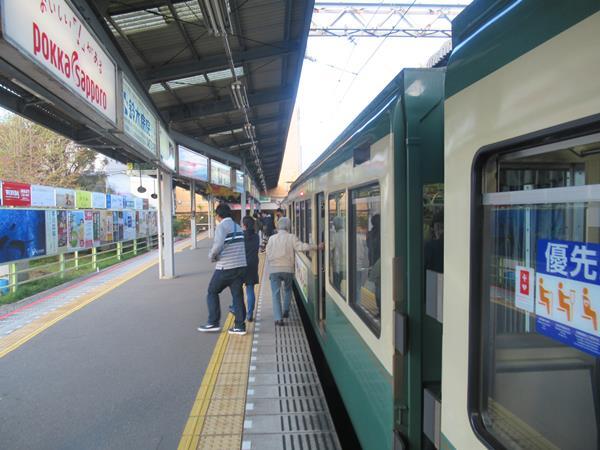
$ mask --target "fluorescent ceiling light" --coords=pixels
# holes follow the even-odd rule
[[[246,91],[245,85],[241,81],[237,80],[231,84],[231,93],[232,101],[237,110],[238,109],[241,110],[249,108],[249,103]]]
[[[165,90],[164,86],[160,83],[155,83],[151,85],[148,92],[151,94],[165,91]]]

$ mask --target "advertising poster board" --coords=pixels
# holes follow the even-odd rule
[[[75,208],[75,191],[71,189],[55,188],[55,204],[57,208],[61,208],[70,209]]]
[[[45,213],[46,240],[46,256],[49,256],[58,254],[58,228],[57,215],[55,210],[46,210]]]
[[[243,172],[239,170],[235,170],[235,177],[236,175],[235,184],[235,188],[236,192],[240,193],[244,192],[244,177]]]
[[[68,227],[69,223],[68,212],[64,210],[56,210],[57,224],[57,243],[59,251],[67,249],[68,245]]]
[[[2,202],[3,206],[8,206],[27,207],[31,205],[31,187],[29,184],[5,181],[2,185]]]
[[[125,210],[123,213],[123,240],[127,241],[132,240],[136,238],[135,211]]]
[[[92,206],[92,193],[87,191],[83,191],[77,190],[76,193],[76,208],[80,209],[87,208],[91,208]]]
[[[157,135],[157,120],[144,100],[138,94],[127,78],[123,75],[122,79],[123,83],[123,108],[124,128],[125,134],[141,145],[141,147],[153,156],[157,154],[157,147],[156,143]]]
[[[91,211],[85,211],[84,214],[84,244],[86,248],[92,247],[94,242],[94,233],[93,212]]]
[[[124,228],[123,215],[123,211],[116,211],[114,217],[113,215],[114,224],[113,228],[116,232],[114,235],[114,240],[116,241],[120,241],[124,240]]]
[[[154,211],[148,211],[148,213],[146,217],[148,233],[150,236],[155,235],[158,233],[158,224],[157,220],[158,216],[156,211],[152,210]]]
[[[594,356],[600,358],[600,325],[597,318],[600,313],[600,244],[582,242],[540,239],[537,243],[536,272],[536,296],[535,300],[536,330],[539,333]]]
[[[87,22],[64,0],[41,1],[36,4],[21,0],[2,0],[2,25],[3,37],[29,59],[33,61],[80,99],[111,122],[116,123],[116,66],[88,27]]]
[[[174,141],[170,138],[165,128],[161,125],[159,125],[159,146],[160,160],[168,169],[175,170],[176,161],[175,160],[175,155],[176,145]]]
[[[203,181],[208,181],[208,168],[209,160],[208,158],[180,145],[179,149],[178,170],[180,175],[186,177],[196,180]]]
[[[45,211],[41,210],[28,210],[2,209],[0,213],[0,263],[2,263],[46,255],[46,240]]]
[[[139,210],[145,209],[144,208],[144,202],[142,198],[135,197],[134,200],[134,209]]]
[[[149,208],[149,199],[145,198],[143,200],[143,208],[144,210],[148,210]]]
[[[131,196],[125,196],[124,198],[124,202],[123,209],[134,209],[135,207],[135,198]]]
[[[110,197],[110,209],[117,210],[123,209],[124,205],[124,199],[122,196],[118,195],[111,194]]]
[[[100,211],[93,211],[92,213],[93,231],[93,246],[99,246],[101,243],[101,232],[100,228],[101,220]]]
[[[76,250],[85,248],[85,211],[71,210],[68,213],[68,250]]]
[[[148,212],[146,211],[136,211],[136,235],[138,238],[142,237],[146,237],[148,234],[147,220],[147,216]]]
[[[211,183],[222,186],[231,187],[231,168],[228,166],[215,160],[210,160],[211,168]]]
[[[113,242],[113,211],[101,211],[100,232],[100,236],[101,244],[105,244]]]
[[[3,206],[2,193],[2,185],[3,183],[0,179],[0,206]]]
[[[55,207],[56,205],[55,192],[54,188],[46,186],[38,185],[31,185],[31,207]]]
[[[92,198],[91,200],[93,209],[105,209],[106,207],[106,194],[101,193],[97,192],[92,192]]]

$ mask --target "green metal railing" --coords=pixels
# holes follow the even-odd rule
[[[1,286],[2,290],[8,289],[10,293],[16,293],[19,287],[53,277],[65,278],[71,275],[83,275],[87,273],[98,271],[103,268],[108,267],[121,261],[147,252],[158,247],[158,235],[114,243],[106,244],[88,249],[68,252],[53,256],[47,256],[18,261],[8,264],[8,284]],[[25,263],[29,267],[19,268]]]

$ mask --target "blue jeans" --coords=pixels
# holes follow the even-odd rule
[[[219,325],[221,316],[221,311],[219,298],[219,294],[227,287],[229,287],[233,298],[233,302],[235,318],[235,328],[245,328],[245,311],[243,295],[243,277],[247,268],[240,268],[221,270],[215,270],[209,283],[207,297],[208,310],[209,314],[208,319],[208,323],[214,325]]]
[[[252,284],[251,285],[247,284],[246,286],[247,308],[247,316],[249,317],[253,316],[255,303],[255,286],[256,285]]]
[[[292,273],[280,272],[270,274],[270,279],[272,294],[274,320],[278,321],[282,319],[281,301],[281,284],[284,283],[284,299],[283,312],[289,312],[292,294]]]

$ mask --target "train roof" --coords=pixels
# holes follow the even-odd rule
[[[291,185],[290,191],[292,191],[309,178],[324,169],[323,164],[329,160],[357,133],[383,111],[393,104],[395,99],[397,99],[403,83],[404,70],[421,70],[419,69],[404,69],[400,73],[395,76],[388,84],[361,112],[344,130],[324,151]]]
[[[571,2],[566,6],[564,0],[476,0],[452,21],[452,52],[449,59],[446,80],[445,93],[448,98],[500,68],[580,21],[600,10],[600,2],[596,0],[582,0]]]

